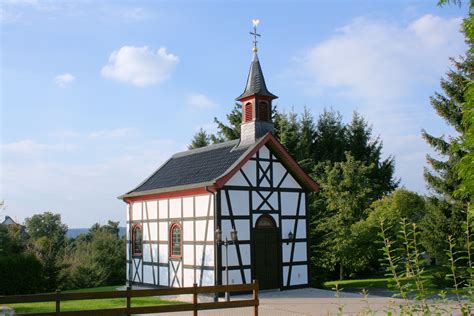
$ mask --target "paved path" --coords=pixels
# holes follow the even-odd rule
[[[351,293],[341,293],[341,298],[336,298],[334,291],[310,288],[305,289],[300,289],[284,291],[277,291],[259,292],[260,303],[259,310],[259,316],[302,315],[333,315],[337,313],[339,308],[342,308],[343,314],[352,315],[363,315],[369,311],[367,303],[361,294]],[[388,307],[394,305],[396,300],[391,298],[372,296],[369,299],[369,305],[372,310],[381,311],[374,315],[386,315]],[[207,316],[224,315],[234,315],[238,316],[253,315],[253,308],[236,308],[236,309],[200,311],[199,315]],[[246,299],[250,299],[248,295],[232,296],[231,300]],[[192,312],[182,312],[171,314],[177,316],[192,315]],[[184,297],[177,298],[183,301],[188,299]]]

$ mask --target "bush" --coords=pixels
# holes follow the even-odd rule
[[[24,253],[22,254],[16,254],[5,256],[6,255],[0,256],[0,295],[29,294],[38,292],[42,290],[43,276],[43,268],[41,263],[35,255]]]

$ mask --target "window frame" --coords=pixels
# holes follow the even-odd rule
[[[135,224],[132,228],[132,245],[131,243],[132,251],[132,257],[142,257],[143,255],[143,230],[141,225],[139,224]],[[140,230],[141,237],[140,242],[140,252],[137,252],[137,240],[136,235],[137,230]]]
[[[175,222],[170,226],[169,235],[169,258],[172,259],[182,259],[183,255],[183,234],[182,225],[179,223]],[[178,255],[173,254],[173,231],[175,228],[179,228],[180,232],[180,254]]]

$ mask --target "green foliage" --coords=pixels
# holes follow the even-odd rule
[[[318,169],[323,167],[323,172],[315,171],[320,174],[319,181],[321,189],[321,196],[325,199],[329,215],[323,219],[316,222],[316,229],[321,232],[323,237],[319,242],[315,249],[313,256],[317,264],[329,269],[334,266],[338,266],[340,271],[340,279],[344,277],[344,268],[349,268],[352,270],[356,270],[360,267],[360,263],[354,253],[351,236],[351,226],[364,217],[364,211],[370,204],[369,194],[371,193],[369,175],[373,166],[367,166],[363,162],[357,161],[348,153],[346,153],[346,161],[340,162],[333,164],[328,163],[318,166]]]
[[[65,253],[68,254],[63,258],[63,263],[66,268],[62,272],[64,279],[63,288],[73,289],[87,287],[93,287],[114,284],[119,284],[125,282],[125,239],[118,236],[118,222],[109,221],[107,225],[101,226],[98,224],[93,225],[87,234],[80,235],[67,246]]]
[[[28,253],[22,253],[18,254],[0,255],[0,295],[28,294],[37,292],[43,290],[43,268],[41,263],[34,254]]]
[[[203,147],[208,146],[211,142],[210,136],[207,133],[203,128],[200,128],[200,129],[195,135],[192,140],[190,145],[188,145],[188,149],[194,149]]]
[[[50,212],[46,212],[42,214],[37,214],[25,220],[26,230],[31,238],[31,244],[30,242],[31,251],[35,253],[42,263],[43,267],[44,279],[43,284],[46,290],[54,291],[62,281],[58,278],[61,270],[61,259],[63,252],[66,238],[67,226],[61,222],[61,218],[60,214],[54,214]]]

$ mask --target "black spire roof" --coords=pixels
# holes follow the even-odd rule
[[[244,98],[250,96],[255,95],[269,97],[273,99],[279,98],[270,92],[269,92],[266,86],[263,74],[258,57],[255,51],[254,56],[250,69],[245,90],[240,96],[235,99],[239,101]]]

